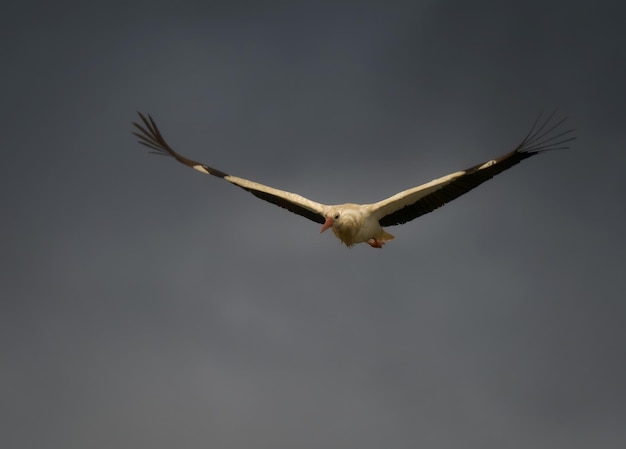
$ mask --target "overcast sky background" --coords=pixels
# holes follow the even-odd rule
[[[439,448],[621,448],[626,446],[625,207],[626,34],[620,2],[469,2],[461,0],[393,2],[149,2],[61,5],[50,1],[7,6],[0,19],[2,59],[0,296],[0,446],[4,448]],[[387,229],[397,237],[380,251],[363,244],[348,250],[330,233],[319,235],[319,225],[259,200],[219,179],[201,175],[168,159],[149,155],[130,133],[137,110],[152,114],[169,142],[182,153],[230,173],[298,193],[323,203],[370,202],[509,151],[520,141],[539,112],[558,108],[579,136],[570,149],[528,160],[443,208],[406,225]]]

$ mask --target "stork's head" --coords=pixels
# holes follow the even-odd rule
[[[320,228],[320,233],[322,233],[328,229],[332,227],[337,227],[341,225],[341,210],[333,208],[325,214],[325,221],[321,229]]]
[[[324,213],[325,221],[320,231],[321,233],[331,228],[333,232],[345,245],[350,246],[359,242],[359,233],[363,233],[364,215],[364,211],[362,206],[356,204],[349,203],[331,207]],[[366,235],[369,232],[365,230]]]
[[[337,234],[349,231],[352,233],[356,231],[362,224],[363,214],[362,206],[350,203],[331,207],[325,212],[325,221],[320,231],[321,232],[331,229]]]

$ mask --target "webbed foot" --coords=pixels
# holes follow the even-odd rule
[[[385,243],[384,241],[379,241],[373,238],[372,238],[367,241],[367,243],[373,248],[382,248]]]

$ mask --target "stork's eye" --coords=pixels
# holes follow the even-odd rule
[[[340,215],[338,212],[337,214],[335,214],[334,218],[335,220],[339,219]]]

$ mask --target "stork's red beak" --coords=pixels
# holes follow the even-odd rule
[[[334,221],[332,217],[327,217],[325,222],[321,228],[320,231],[320,233],[322,233],[331,227],[332,227]]]

